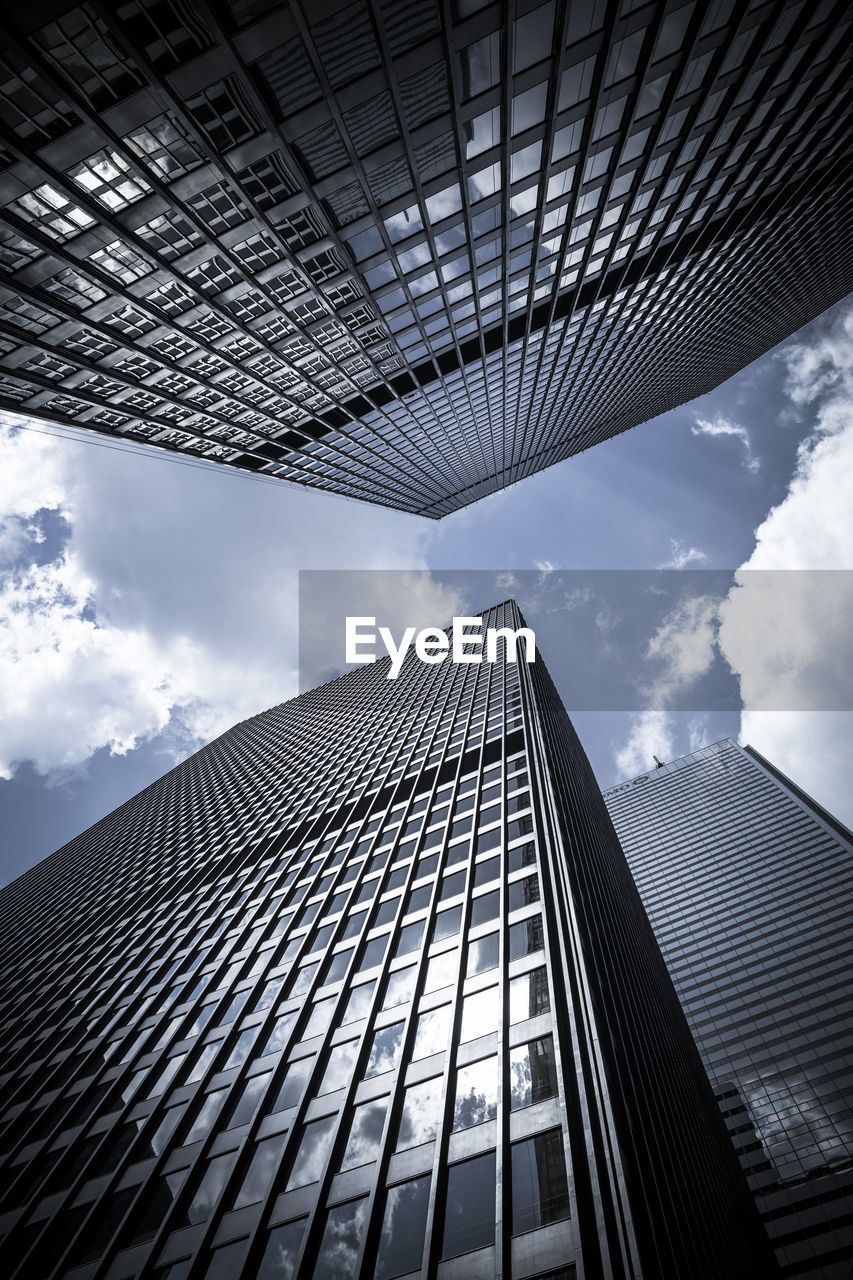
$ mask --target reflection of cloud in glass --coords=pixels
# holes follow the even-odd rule
[[[307,1219],[303,1218],[276,1228],[272,1231],[257,1275],[274,1280],[291,1280],[295,1274],[298,1255]]]
[[[473,1126],[497,1116],[497,1094],[498,1082],[497,1057],[493,1056],[460,1069],[457,1074],[457,1087],[454,1112],[453,1129],[458,1130]]]
[[[429,1199],[430,1175],[390,1188],[388,1192],[374,1276],[374,1280],[388,1280],[392,1277],[418,1270],[421,1264]]]
[[[510,1072],[510,1105],[513,1110],[530,1105],[532,1098],[532,1085],[530,1063],[526,1045],[511,1051]]]
[[[332,1140],[336,1118],[332,1116],[306,1124],[301,1143],[286,1186],[287,1191],[319,1181],[324,1169]]]
[[[337,1206],[329,1211],[323,1236],[313,1274],[312,1280],[354,1280],[358,1258],[367,1217],[367,1197],[360,1200]]]
[[[417,967],[413,965],[395,972],[388,978],[382,1007],[383,1011],[409,1002],[413,993],[417,974]]]
[[[419,1016],[416,1036],[411,1059],[417,1060],[445,1050],[451,1021],[451,1007],[449,1004]]]
[[[353,1040],[334,1047],[331,1051],[329,1062],[318,1090],[318,1096],[334,1091],[343,1087],[348,1083],[354,1067],[358,1046],[358,1040]]]
[[[341,1165],[341,1170],[349,1170],[371,1162],[377,1157],[381,1140],[388,1102],[388,1096],[363,1104],[355,1108],[346,1148]]]
[[[500,1007],[497,987],[491,987],[483,991],[464,998],[460,1041],[465,1042],[498,1030]]]
[[[456,976],[458,957],[458,951],[454,949],[429,960],[424,990],[430,992],[440,989],[445,986],[452,984]]]
[[[822,1086],[820,1081],[811,1082],[801,1070],[781,1078],[778,1074],[751,1089],[746,1098],[757,1136],[781,1178],[798,1180],[805,1174],[829,1165],[846,1164],[853,1155],[853,1117],[848,1106],[839,1109],[839,1100],[835,1097],[836,1087],[832,1082]],[[831,1095],[824,1099],[820,1095],[827,1087]]]
[[[375,979],[353,988],[350,994],[342,1020],[342,1024],[353,1022],[365,1017],[369,1011],[370,1003],[375,984]]]
[[[443,1077],[439,1076],[407,1088],[398,1133],[397,1150],[420,1145],[435,1138],[442,1108],[444,1092],[443,1085]]]
[[[368,1063],[365,1073],[366,1078],[394,1070],[398,1065],[402,1042],[404,1023],[400,1022],[380,1030],[375,1033]]]

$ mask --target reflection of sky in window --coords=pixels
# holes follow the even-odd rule
[[[516,1023],[549,1011],[550,1005],[546,968],[542,967],[510,981],[510,1023]]]
[[[353,1022],[365,1017],[368,1013],[376,980],[373,980],[353,988],[348,999],[342,1019],[342,1024]]]
[[[341,1088],[345,1086],[351,1078],[355,1063],[358,1046],[358,1040],[353,1040],[332,1048],[328,1064],[318,1090],[318,1095],[323,1095]]]
[[[457,1084],[453,1124],[453,1129],[458,1130],[473,1126],[497,1116],[498,1066],[497,1056],[492,1056],[460,1069],[457,1073]]]
[[[258,1280],[291,1280],[295,1276],[297,1259],[305,1229],[307,1219],[303,1218],[274,1228],[271,1232],[258,1274]]]
[[[411,1059],[416,1060],[444,1050],[446,1046],[451,1022],[451,1005],[447,1005],[420,1015]]]
[[[232,1152],[227,1155],[216,1157],[210,1161],[200,1184],[187,1209],[186,1220],[190,1225],[206,1221],[211,1215],[214,1206],[221,1194],[236,1157],[236,1152]]]
[[[359,1253],[366,1224],[368,1202],[366,1197],[334,1208],[328,1212],[325,1228],[313,1274],[312,1280],[354,1280]]]
[[[392,1277],[419,1270],[421,1264],[429,1201],[430,1175],[401,1184],[388,1190],[376,1265],[373,1274],[375,1280],[388,1280]]]
[[[271,1186],[279,1165],[281,1155],[287,1135],[279,1134],[258,1143],[242,1184],[233,1204],[235,1210],[260,1201],[265,1197]]]
[[[386,1010],[408,1002],[413,994],[417,975],[417,967],[412,965],[390,975],[387,982],[382,1008]]]
[[[341,1165],[341,1170],[349,1170],[371,1162],[377,1158],[381,1141],[388,1101],[388,1096],[357,1106],[354,1111],[346,1147]]]
[[[308,1039],[326,1031],[331,1022],[337,1000],[336,996],[315,1003],[307,1024],[302,1033],[302,1039]]]
[[[448,1173],[442,1257],[448,1258],[494,1243],[495,1235],[495,1210],[496,1154],[492,1152],[450,1167]]]
[[[456,976],[458,957],[458,951],[454,949],[429,959],[424,989],[426,993],[431,992],[453,983]]]
[[[399,1128],[396,1149],[400,1150],[420,1145],[435,1138],[442,1110],[444,1094],[443,1077],[439,1076],[410,1087],[406,1090]]]
[[[556,1095],[557,1089],[553,1037],[547,1036],[510,1050],[510,1106],[512,1110],[522,1108]]]
[[[290,1190],[318,1181],[323,1172],[332,1140],[336,1119],[335,1115],[307,1124],[304,1129],[301,1142],[285,1189]]]
[[[495,986],[464,998],[460,1041],[465,1042],[498,1030],[500,1010],[500,1001],[498,995],[498,988]]]
[[[493,933],[470,943],[468,948],[467,971],[467,976],[472,976],[497,967],[499,960],[499,937],[498,933]]]
[[[365,1076],[367,1078],[394,1070],[398,1064],[401,1050],[404,1022],[399,1022],[377,1031],[374,1036]]]

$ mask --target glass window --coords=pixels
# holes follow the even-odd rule
[[[442,1051],[446,1048],[451,1019],[451,1008],[449,1004],[419,1015],[416,1035],[412,1053],[412,1060],[417,1060]]]
[[[184,1140],[188,1144],[196,1141],[209,1133],[220,1113],[228,1095],[228,1089],[222,1089],[209,1094],[205,1098],[200,1110]]]
[[[558,1129],[512,1144],[511,1149],[512,1204],[512,1234],[519,1234],[567,1218],[569,1214],[569,1200],[562,1132]]]
[[[498,889],[473,899],[471,921],[472,928],[498,918],[500,897]]]
[[[296,1061],[290,1064],[271,1110],[275,1113],[297,1105],[303,1093],[315,1061],[314,1057],[307,1057]]]
[[[287,1182],[286,1191],[316,1182],[321,1178],[331,1145],[336,1121],[335,1115],[305,1124],[302,1139]]]
[[[372,1162],[378,1157],[389,1099],[388,1096],[359,1105],[354,1109],[347,1143],[341,1165],[341,1170],[352,1169]]]
[[[498,1078],[498,1057],[494,1055],[458,1069],[453,1125],[453,1131],[471,1127],[497,1116]]]
[[[389,935],[384,935],[367,943],[358,966],[358,972],[363,972],[381,963],[387,946]]]
[[[497,1031],[500,1017],[500,1002],[498,986],[494,986],[464,998],[460,1041],[465,1042],[486,1034]]]
[[[208,1161],[201,1179],[187,1207],[183,1225],[194,1225],[208,1220],[222,1192],[236,1157],[236,1151],[225,1155],[214,1157]]]
[[[460,931],[462,918],[462,904],[437,913],[435,920],[431,942],[435,942],[454,935]]]
[[[375,1032],[365,1076],[367,1078],[394,1070],[398,1065],[401,1051],[404,1023],[399,1022]]]
[[[255,1280],[292,1280],[296,1273],[296,1265],[306,1225],[307,1219],[303,1218],[276,1227],[270,1232],[265,1251]]]
[[[233,1280],[233,1277],[240,1274],[248,1245],[248,1239],[244,1238],[213,1250],[203,1280]]]
[[[500,857],[496,856],[480,862],[475,865],[474,882],[474,888],[477,888],[488,883],[492,880],[498,879],[500,874]]]
[[[388,975],[382,1007],[383,1011],[411,1001],[417,977],[417,967],[413,965]]]
[[[466,874],[466,870],[462,870],[444,876],[441,886],[439,897],[439,901],[445,901],[450,898],[462,893],[464,891]]]
[[[333,996],[314,1003],[309,1019],[301,1034],[301,1038],[305,1040],[324,1033],[330,1025],[336,1004],[337,998]]]
[[[431,1178],[427,1175],[391,1188],[387,1191],[385,1208],[377,1258],[373,1275],[375,1280],[385,1280],[421,1269]]]
[[[515,847],[509,850],[508,857],[508,870],[511,872],[516,871],[524,867],[535,864],[536,860],[536,852],[534,843],[530,843]]]
[[[540,895],[538,876],[534,874],[509,884],[509,910],[512,911],[539,901]]]
[[[313,1273],[312,1280],[355,1280],[358,1260],[367,1219],[368,1202],[366,1198],[336,1206],[328,1211],[324,1232]]]
[[[510,960],[515,960],[544,949],[544,935],[541,915],[536,915],[510,926]]]
[[[402,927],[394,953],[395,957],[403,956],[417,950],[420,945],[423,936],[425,925],[424,919]]]
[[[494,1151],[449,1167],[448,1173],[441,1258],[450,1258],[494,1243],[496,1214],[495,1209],[496,1155]]]
[[[317,1092],[318,1096],[337,1090],[345,1086],[352,1077],[358,1048],[358,1040],[353,1040],[332,1048],[330,1054],[329,1061]]]
[[[510,1050],[510,1106],[513,1111],[557,1095],[557,1081],[553,1037],[546,1036]]]
[[[424,988],[425,992],[431,992],[453,983],[456,976],[458,951],[454,949],[429,960]]]
[[[272,1072],[266,1072],[248,1079],[245,1083],[227,1125],[228,1129],[238,1127],[246,1123],[250,1120],[272,1077]]]
[[[244,1179],[233,1205],[234,1210],[263,1200],[270,1189],[279,1165],[287,1134],[283,1133],[259,1142],[256,1146]]]
[[[500,52],[501,44],[499,32],[495,32],[463,48],[461,55],[464,98],[471,98],[500,82],[501,74]]]
[[[499,933],[492,933],[469,943],[467,962],[467,976],[472,976],[492,969],[498,966],[499,960]]]
[[[439,1076],[412,1086],[406,1089],[399,1127],[396,1150],[418,1146],[435,1138],[440,1121],[444,1098],[443,1077]]]
[[[511,980],[510,985],[510,1023],[517,1023],[550,1010],[550,1000],[546,967],[544,966]]]
[[[349,995],[341,1021],[342,1025],[357,1021],[367,1016],[370,1006],[375,985],[375,981],[370,981],[353,988]]]

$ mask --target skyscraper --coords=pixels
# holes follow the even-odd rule
[[[585,758],[542,663],[426,664],[411,652],[397,681],[387,680],[388,661],[367,665],[233,728],[3,891],[2,1113],[4,1274],[91,1280],[97,1277],[313,1277],[626,1277],[752,1280],[771,1273],[772,1258],[661,957]],[[486,627],[519,627],[521,615],[511,601],[483,615]]]
[[[849,1277],[853,1252],[853,1221],[850,1210],[853,1181],[853,983],[850,921],[853,916],[853,846],[849,832],[758,754],[727,739],[606,792],[606,802],[736,1146],[785,1275],[820,1280]]]
[[[36,2],[7,9],[1,73],[0,408],[437,518],[710,390],[853,288],[850,227],[851,47],[847,4],[790,0],[495,2],[484,0],[293,0]]]

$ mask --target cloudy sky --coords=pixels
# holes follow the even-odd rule
[[[233,722],[293,695],[298,687],[297,574],[305,569],[410,571],[407,592],[394,588],[399,620],[446,622],[459,605],[484,607],[479,590],[513,591],[536,620],[539,644],[572,711],[573,625],[583,617],[589,643],[631,694],[620,709],[576,709],[575,722],[603,787],[648,768],[653,752],[665,760],[730,733],[753,745],[848,823],[853,821],[850,774],[853,719],[849,669],[853,621],[848,571],[853,570],[853,305],[847,300],[715,392],[437,523],[216,469],[186,465],[153,451],[128,451],[6,418],[0,429],[0,873],[7,880],[70,838]],[[607,595],[602,572],[581,581],[576,571],[687,569],[678,592],[653,620]]]

